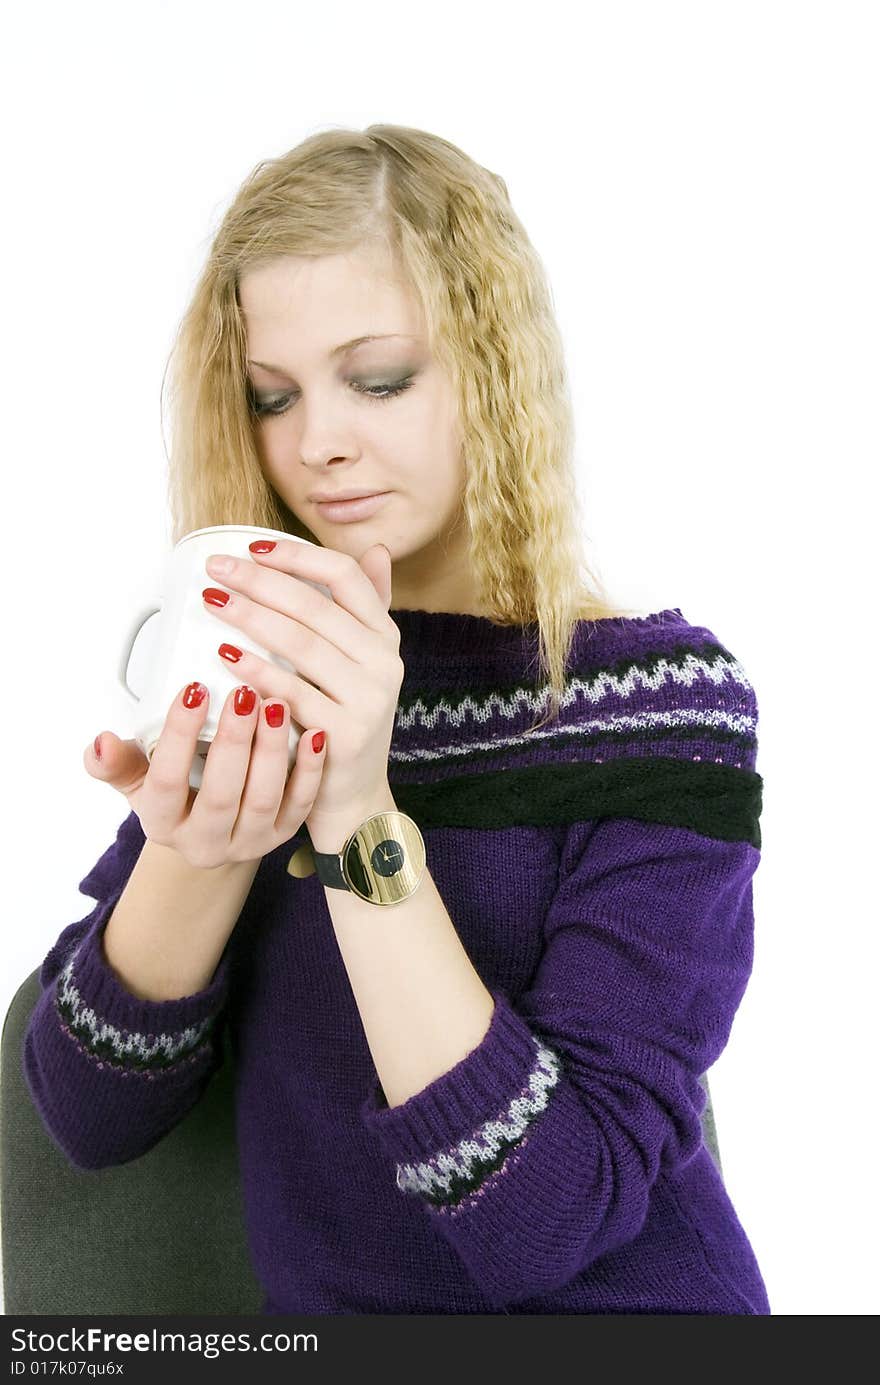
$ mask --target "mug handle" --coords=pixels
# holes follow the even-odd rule
[[[143,608],[134,616],[121,645],[118,672],[119,681],[123,689],[135,703],[140,703],[140,698],[129,686],[127,682],[127,672],[134,644],[141,630],[148,619],[153,615],[161,611],[161,604],[155,604],[155,598],[152,604]]]

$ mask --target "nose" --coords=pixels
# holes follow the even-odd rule
[[[334,462],[343,462],[357,456],[357,449],[348,424],[342,417],[342,408],[338,401],[332,401],[328,398],[316,401],[314,397],[308,407],[302,399],[299,403],[299,417],[300,429],[298,444],[302,465],[314,471],[321,471]]]

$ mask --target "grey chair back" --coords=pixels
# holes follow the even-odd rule
[[[127,1164],[98,1170],[77,1170],[51,1140],[31,1099],[22,1068],[23,1037],[41,990],[38,967],[20,986],[5,1017],[0,1045],[0,1182],[5,1314],[258,1314],[265,1296],[251,1266],[244,1221],[234,1121],[234,1072],[226,1033],[226,1056],[193,1109],[150,1151]]]

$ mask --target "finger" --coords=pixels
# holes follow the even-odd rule
[[[180,689],[169,707],[164,724],[150,758],[149,769],[144,781],[144,798],[142,802],[142,818],[149,823],[151,833],[158,838],[169,836],[185,816],[190,799],[189,773],[196,753],[198,740],[209,710],[210,695],[206,685],[194,680]]]
[[[109,730],[99,734],[83,753],[83,765],[92,777],[108,783],[123,794],[133,792],[143,781],[149,767],[149,761],[138,743],[134,739],[123,740]]]
[[[321,638],[330,649],[322,649],[323,658],[335,653],[341,663],[362,663],[367,661],[374,646],[375,631],[341,606],[295,574],[241,560],[223,580],[225,585],[219,588],[206,588],[207,591],[221,590],[228,600],[221,607],[205,597],[205,610],[223,624],[241,625],[236,608],[247,618],[247,632],[268,647],[273,632],[286,618],[297,622],[307,631]],[[275,615],[275,625],[256,626],[255,622],[261,615]]]
[[[251,686],[260,688],[264,701],[270,701],[274,698],[285,701],[298,726],[308,724],[329,725],[344,698],[344,693],[336,700],[325,695],[321,688],[313,686],[305,674],[293,673],[244,648],[235,663],[239,676]],[[343,684],[343,690],[351,688],[351,682]]]
[[[261,698],[256,689],[246,683],[235,688],[227,697],[219,719],[217,732],[207,752],[200,788],[189,819],[190,835],[203,839],[230,839],[238,813],[251,755],[251,747],[260,712]]]
[[[313,749],[313,737],[320,728],[310,728],[303,731],[297,744],[296,759],[286,785],[276,822],[276,828],[281,841],[287,841],[297,832],[309,815],[317,797],[321,782],[326,758],[327,742],[326,734],[320,752]]]
[[[258,715],[245,782],[231,839],[237,853],[247,856],[252,846],[255,857],[266,853],[268,841],[275,835],[275,824],[288,775],[290,712],[283,700],[269,697],[263,704]]]
[[[225,644],[229,638],[228,629],[240,630],[265,649],[283,655],[294,669],[337,703],[343,703],[353,684],[364,675],[364,665],[375,658],[375,635],[307,586],[278,573],[272,575],[283,584],[271,597],[264,588],[258,601],[241,592],[232,592],[221,613],[206,599],[205,608],[226,630],[223,636]],[[306,611],[312,604],[305,597],[300,604],[297,588],[309,593],[332,615],[311,616],[311,626]],[[243,678],[249,677],[245,652],[235,665]],[[276,693],[283,695],[277,666],[269,670],[274,676]],[[309,721],[320,720],[320,712],[306,712]],[[333,641],[349,640],[349,648],[344,651]],[[254,578],[269,576],[254,570]],[[276,609],[262,602],[276,602]]]
[[[271,568],[325,586],[330,590],[333,600],[359,622],[376,633],[387,635],[391,618],[370,578],[353,557],[337,550],[289,539],[278,541],[274,549],[267,553],[253,555],[255,561],[264,569]],[[326,601],[317,591],[315,595]]]

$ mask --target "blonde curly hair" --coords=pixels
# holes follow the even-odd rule
[[[538,626],[540,677],[549,688],[550,711],[531,731],[558,717],[575,623],[630,614],[613,606],[582,551],[583,524],[572,459],[574,428],[562,344],[543,267],[511,205],[505,181],[444,139],[415,128],[377,123],[363,130],[333,128],[314,134],[280,157],[260,162],[244,182],[221,222],[168,357],[173,448],[168,464],[174,543],[193,529],[231,523],[273,528],[319,542],[270,485],[262,470],[247,372],[247,342],[237,289],[244,273],[283,255],[333,255],[373,246],[389,250],[422,303],[432,351],[457,390],[467,464],[463,502],[477,599],[494,624]]]

